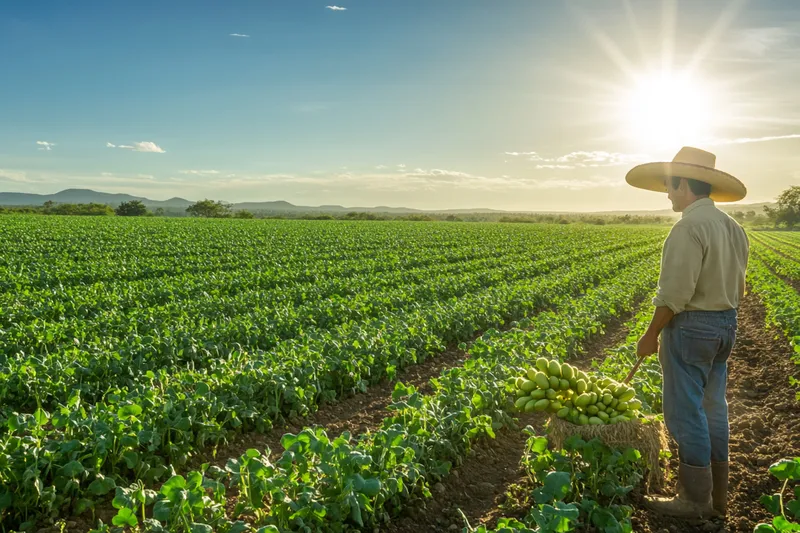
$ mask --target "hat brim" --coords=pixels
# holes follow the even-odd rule
[[[670,162],[654,162],[636,166],[627,173],[626,182],[634,187],[657,192],[667,192],[665,180],[674,176],[696,180],[711,184],[712,188],[710,198],[715,201],[722,202],[734,202],[743,199],[747,193],[746,187],[741,181],[731,175],[716,169],[688,163]]]

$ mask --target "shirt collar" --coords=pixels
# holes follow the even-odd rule
[[[702,199],[697,200],[687,207],[684,210],[682,214],[682,219],[688,215],[693,211],[701,207],[714,206],[714,202],[709,198],[700,198]]]

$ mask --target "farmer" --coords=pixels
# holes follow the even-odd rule
[[[667,428],[677,442],[680,462],[677,495],[671,498],[658,497],[648,498],[648,506],[661,514],[687,518],[703,518],[715,515],[725,516],[727,503],[729,427],[726,396],[727,361],[735,342],[737,323],[737,308],[745,291],[745,278],[750,242],[739,224],[715,206],[714,201],[733,202],[745,198],[746,188],[738,179],[715,168],[715,156],[709,152],[684,146],[671,162],[657,162],[636,166],[626,175],[626,181],[634,187],[667,193],[674,211],[682,213],[682,217],[672,228],[663,246],[658,292],[653,302],[656,307],[650,326],[638,342],[637,352],[640,357],[658,352],[663,374],[663,411]]]

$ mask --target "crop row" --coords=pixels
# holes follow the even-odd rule
[[[754,256],[762,261],[773,271],[777,274],[791,281],[795,281],[800,282],[800,262],[776,252],[770,248],[775,246],[766,239],[758,237],[754,239],[754,245],[751,251],[751,257]],[[800,249],[795,253],[800,258]]]
[[[766,243],[770,246],[790,256],[796,257],[800,252],[800,239],[787,238],[783,232],[756,232],[751,233],[751,237]]]
[[[71,393],[79,383],[85,401],[91,401],[110,385],[129,384],[148,371],[206,367],[211,361],[229,357],[234,350],[269,350],[280,352],[285,345],[321,335],[332,329],[376,319],[386,319],[454,298],[477,295],[498,286],[528,279],[590,256],[622,248],[624,244],[596,245],[585,251],[555,254],[537,261],[519,261],[512,266],[444,276],[429,275],[417,285],[402,286],[393,290],[381,290],[380,283],[364,284],[363,292],[349,298],[338,294],[313,300],[298,307],[291,304],[264,306],[250,302],[249,311],[220,317],[204,314],[202,307],[192,307],[178,316],[157,312],[163,309],[138,308],[123,315],[110,312],[96,319],[84,321],[77,318],[53,323],[37,321],[19,325],[0,333],[0,343],[4,343],[9,354],[20,354],[0,364],[0,373],[7,376],[8,385],[0,393],[0,400],[8,407],[23,408],[66,401],[65,393]],[[131,376],[130,368],[137,369]]]
[[[150,483],[166,475],[169,462],[177,467],[208,444],[220,441],[229,430],[253,428],[268,430],[273,419],[295,413],[304,414],[323,401],[366,388],[368,384],[393,375],[398,369],[440,352],[446,343],[464,340],[477,331],[517,319],[557,300],[559,294],[569,294],[593,284],[626,265],[655,260],[657,247],[650,244],[641,249],[625,250],[605,255],[602,265],[580,263],[531,280],[523,280],[399,314],[340,326],[334,330],[296,340],[276,352],[233,352],[229,358],[209,361],[207,368],[170,373],[164,370],[146,371],[134,386],[123,388],[111,387],[102,400],[92,405],[85,403],[79,391],[63,391],[69,400],[48,412],[41,408],[31,415],[13,414],[8,418],[0,455],[6,458],[0,470],[10,489],[15,515],[33,513],[32,509],[58,514],[64,506],[75,505],[86,494],[87,488],[102,475],[118,479],[140,478]],[[82,482],[67,477],[76,461],[82,466]],[[134,372],[127,363],[119,369]]]
[[[752,258],[748,267],[748,284],[758,296],[766,309],[766,320],[767,326],[776,327],[784,333],[795,351],[795,362],[800,363],[800,294],[790,285],[771,272],[767,265],[758,258]]]
[[[0,259],[0,291],[44,290],[103,282],[146,280],[187,274],[238,271],[261,271],[269,277],[297,276],[310,282],[322,266],[324,275],[335,276],[352,269],[360,269],[377,264],[393,264],[398,269],[412,268],[435,252],[443,257],[454,254],[465,259],[495,257],[508,253],[519,254],[536,247],[539,242],[552,240],[553,231],[545,227],[511,228],[488,224],[465,225],[388,223],[372,225],[342,222],[194,220],[188,219],[160,220],[96,219],[92,218],[56,217],[40,220],[30,217],[3,217],[0,224],[4,237],[4,252]],[[579,240],[591,232],[586,229],[559,228],[559,234],[569,240]],[[613,230],[600,231],[611,235]]]
[[[599,247],[537,262],[522,272],[542,275],[531,280],[519,273],[485,283],[485,278],[449,282],[445,279],[436,279],[418,292],[412,289],[394,296],[407,300],[405,307],[392,300],[392,292],[374,295],[376,309],[368,313],[368,303],[337,298],[321,301],[316,307],[326,313],[350,314],[350,319],[332,324],[330,328],[309,326],[298,328],[296,336],[270,343],[271,349],[264,351],[259,347],[274,334],[270,329],[271,310],[254,310],[245,330],[234,328],[235,320],[212,322],[199,329],[207,335],[173,329],[170,322],[156,322],[143,316],[140,331],[119,339],[97,335],[100,345],[91,350],[77,344],[66,344],[58,355],[40,356],[34,354],[14,357],[0,368],[7,378],[0,397],[7,409],[42,406],[49,407],[65,401],[78,390],[85,402],[93,402],[111,386],[135,386],[147,379],[147,372],[181,372],[181,368],[195,371],[212,370],[222,362],[243,357],[242,352],[258,351],[255,360],[280,364],[288,360],[297,362],[299,354],[330,351],[341,352],[336,344],[354,336],[356,329],[361,340],[355,339],[356,344],[369,344],[386,338],[386,330],[402,329],[406,324],[420,323],[420,332],[432,327],[425,321],[433,309],[438,309],[437,335],[442,338],[435,346],[458,340],[474,331],[450,332],[453,327],[468,327],[469,322],[502,323],[508,298],[541,279],[556,279],[571,268],[564,265],[583,260],[590,254],[609,250]],[[482,316],[475,306],[486,302],[499,312],[499,317]],[[654,253],[653,244],[639,248],[624,249],[624,253]],[[458,322],[450,322],[448,309],[457,309]],[[439,298],[421,298],[425,291],[445,296]],[[419,297],[420,301],[409,300],[405,293]],[[294,316],[294,320],[303,324],[303,316]],[[379,313],[381,302],[386,312]],[[153,324],[150,331],[145,324]]]
[[[243,531],[248,525],[231,521],[246,516],[264,531],[346,531],[377,527],[418,498],[430,496],[429,485],[447,475],[453,466],[461,463],[475,440],[483,436],[493,437],[496,429],[511,424],[509,399],[514,379],[540,355],[564,359],[579,352],[588,340],[601,333],[604,323],[632,305],[653,288],[658,261],[654,254],[639,259],[620,271],[616,261],[602,261],[583,267],[592,273],[582,284],[585,291],[582,296],[558,296],[557,311],[545,311],[519,323],[519,327],[502,333],[493,329],[472,343],[465,366],[448,370],[433,382],[434,393],[422,396],[412,387],[396,385],[390,415],[378,430],[353,440],[348,433],[333,439],[317,428],[308,428],[296,435],[285,434],[282,443],[286,451],[274,464],[256,449],[228,462],[226,469],[205,469],[169,479],[159,494],[151,493],[136,501],[130,488],[116,490],[122,518],[135,522],[143,506],[164,511],[153,514],[163,528],[171,530]],[[213,495],[192,509],[176,501],[177,489],[199,492],[203,486],[214,487]],[[232,514],[227,516],[225,487],[232,485],[238,490]],[[593,288],[590,280],[608,280]]]

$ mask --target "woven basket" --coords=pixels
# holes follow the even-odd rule
[[[573,435],[578,435],[585,440],[597,438],[607,445],[614,447],[631,447],[639,450],[647,465],[646,485],[646,491],[652,490],[657,491],[663,488],[666,480],[666,470],[661,466],[660,451],[668,449],[668,443],[666,431],[663,422],[650,420],[645,423],[638,420],[606,425],[576,425],[555,416],[551,416],[547,429],[549,442],[556,449],[561,449],[567,438]]]

